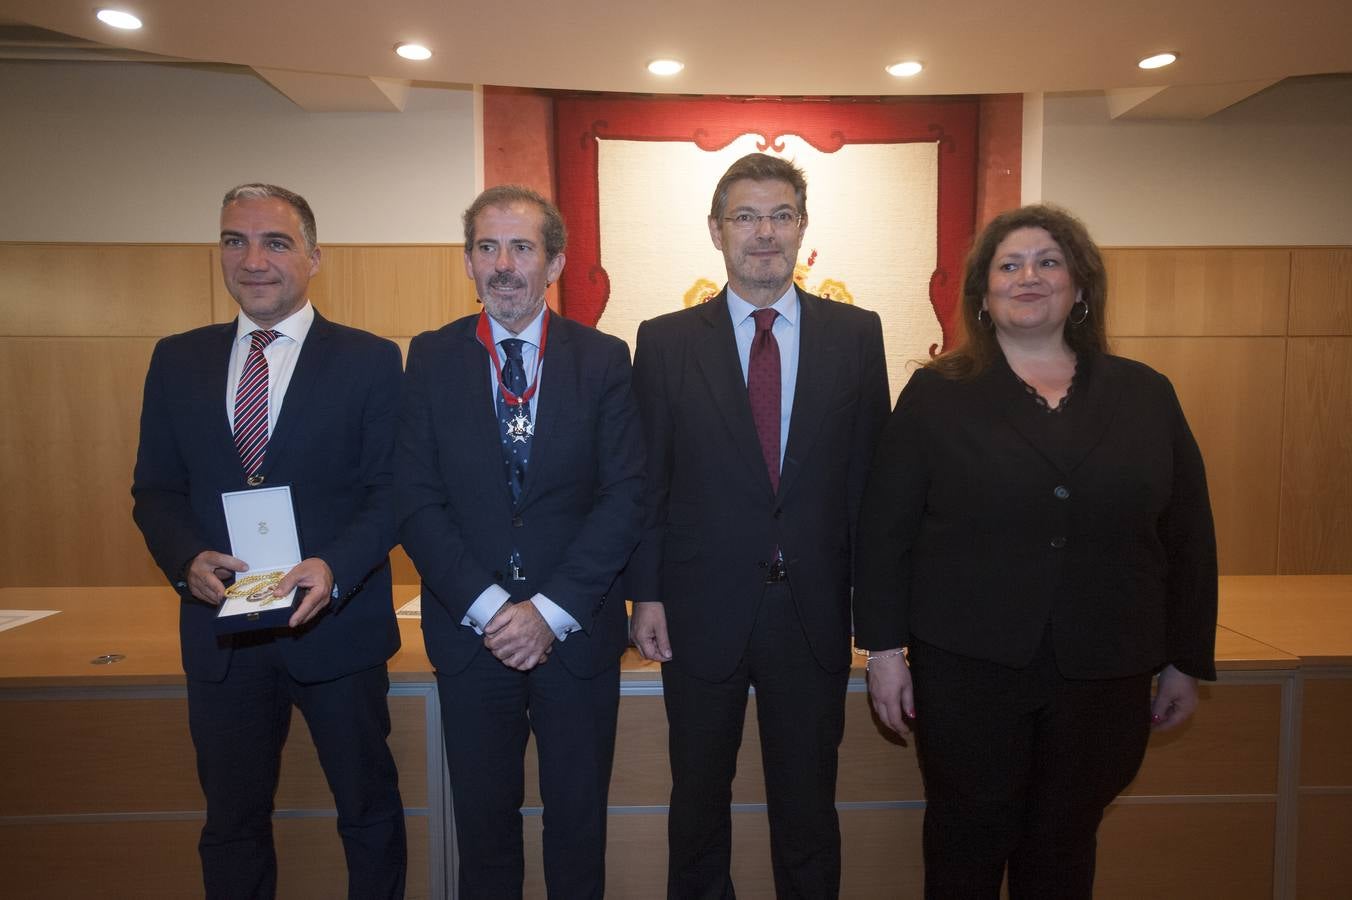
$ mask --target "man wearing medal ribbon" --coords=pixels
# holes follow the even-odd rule
[[[424,640],[437,677],[456,822],[461,899],[521,897],[523,876],[523,757],[529,734],[535,735],[544,811],[544,869],[550,895],[572,898],[604,896],[607,799],[618,707],[619,659],[627,643],[624,598],[612,589],[638,538],[643,457],[638,420],[630,390],[630,361],[625,343],[549,311],[544,292],[564,269],[565,227],[556,207],[536,193],[520,186],[499,186],[483,192],[464,214],[466,269],[484,306],[483,312],[414,338],[409,352],[396,449],[396,489],[400,539],[422,576]]]
[[[274,897],[278,875],[271,820],[281,761],[294,706],[305,718],[335,802],[352,898],[399,898],[404,894],[406,862],[405,823],[389,735],[387,660],[399,647],[387,554],[394,543],[392,443],[400,375],[398,347],[388,340],[328,321],[307,300],[308,283],[321,264],[313,212],[303,197],[274,185],[248,183],[226,193],[220,217],[220,254],[224,283],[241,310],[235,320],[164,338],[155,347],[146,380],[133,489],[133,514],[158,565],[181,595],[180,627],[190,729],[208,812],[199,845],[207,898]],[[303,559],[270,586],[234,555],[222,496],[273,486],[289,487]],[[232,578],[246,601],[264,606],[296,589],[296,606],[283,627],[236,635],[219,635],[216,615]]]

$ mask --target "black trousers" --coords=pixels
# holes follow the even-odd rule
[[[1097,830],[1106,807],[1136,777],[1149,739],[1151,674],[1104,680],[1067,680],[1059,671],[1047,640],[1029,667],[1019,670],[950,653],[922,642],[912,643],[910,656],[917,715],[915,734],[927,801],[923,832],[926,897],[947,900],[997,900],[1007,865],[1010,900],[1091,900],[1093,886]]]
[[[293,705],[304,715],[337,808],[337,828],[343,844],[349,874],[349,899],[403,898],[407,860],[404,813],[393,759],[387,744],[390,726],[387,698],[389,683],[385,664],[326,682],[306,684],[291,679],[274,641],[238,639],[227,677],[221,682],[188,681],[189,725],[196,752],[199,779],[207,800],[207,818],[199,843],[207,899],[275,898],[277,891],[277,867],[272,831],[273,804],[278,782],[282,749],[288,734]],[[303,891],[304,885],[291,885],[287,891]]]
[[[830,898],[838,896],[840,876],[840,835],[835,803],[838,749],[843,736],[845,691],[849,672],[825,672],[811,653],[787,583],[766,585],[749,645],[733,676],[716,684],[698,679],[681,668],[681,647],[673,647],[675,659],[663,665],[664,696],[669,725],[669,747],[673,781],[669,821],[668,898],[734,898],[731,877],[731,792],[750,685],[755,687],[770,831],[772,863],[777,896],[784,898]]]
[[[504,665],[482,648],[461,673],[437,676],[459,854],[459,898],[466,900],[521,898],[523,889],[524,863],[521,808],[524,801],[523,758],[529,734],[535,733],[542,801],[544,872],[549,898],[582,900],[604,896],[607,808],[619,699],[619,662],[592,678],[575,678],[557,657],[523,674]]]

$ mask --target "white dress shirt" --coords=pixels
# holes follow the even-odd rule
[[[302,345],[314,320],[315,312],[308,299],[301,308],[271,328],[281,334],[262,351],[268,364],[269,436],[275,428],[286,392],[295,369]],[[235,399],[238,384],[249,354],[253,330],[263,330],[241,311],[237,317],[236,334],[229,361],[226,394],[226,411],[232,434],[234,429]]]

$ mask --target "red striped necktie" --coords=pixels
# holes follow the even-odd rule
[[[256,330],[251,333],[251,346],[236,389],[234,412],[234,439],[246,477],[257,474],[266,452],[269,434],[269,369],[264,349],[281,335],[276,330]]]

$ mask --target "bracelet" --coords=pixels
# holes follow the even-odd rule
[[[886,659],[898,656],[905,656],[907,648],[903,647],[879,654],[868,654],[866,658],[866,672],[868,667],[873,661],[878,660]]]

